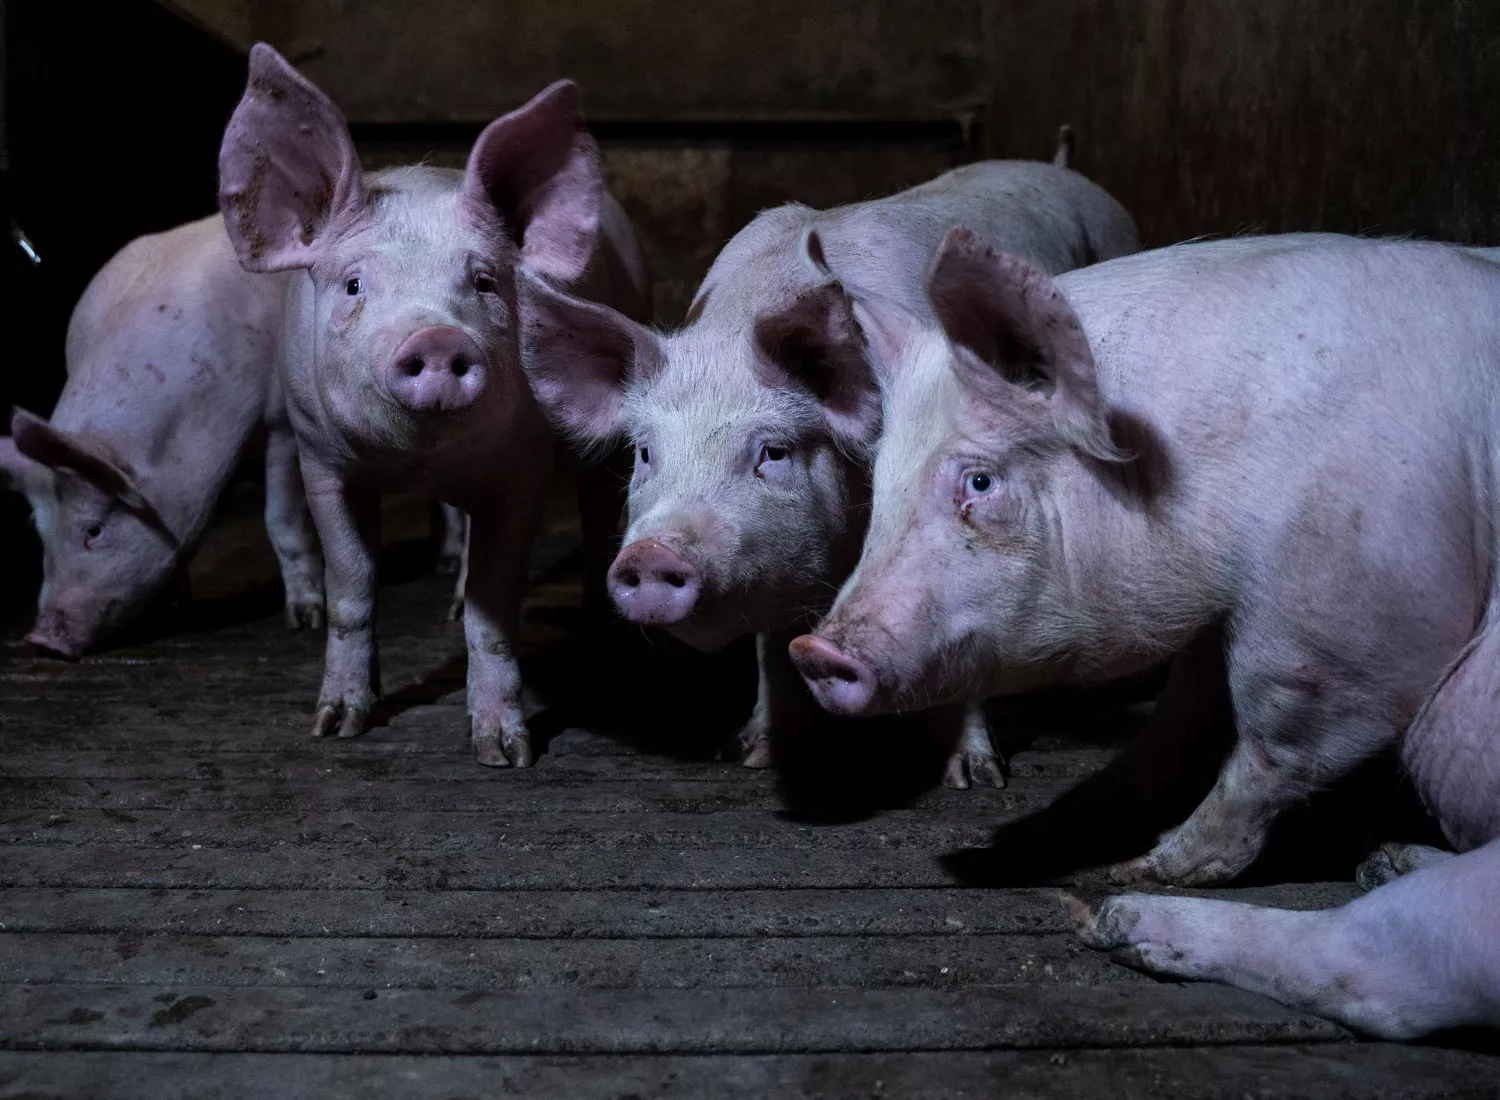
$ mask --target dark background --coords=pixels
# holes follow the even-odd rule
[[[657,320],[676,322],[717,249],[759,208],[793,198],[821,206],[887,193],[979,156],[1047,158],[1063,121],[1077,131],[1077,165],[1127,204],[1151,245],[1207,234],[1318,229],[1500,243],[1500,5],[1488,0],[997,0],[750,0],[728,5],[669,0],[424,0],[174,0],[8,0],[5,22],[5,215],[33,239],[44,261],[36,267],[5,241],[7,350],[0,376],[0,403],[48,411],[61,387],[65,318],[89,277],[126,239],[212,211],[217,142],[243,82],[243,51],[258,38],[275,44],[341,104],[371,165],[420,158],[458,164],[481,125],[564,74],[580,81],[615,192],[635,218],[657,279]],[[8,493],[0,504],[0,551],[7,557],[0,603],[29,603],[39,571],[22,500]]]

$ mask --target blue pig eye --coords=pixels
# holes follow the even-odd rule
[[[986,494],[993,486],[993,480],[990,474],[982,473],[975,473],[968,476],[968,487],[971,492],[977,495]]]
[[[348,295],[355,296],[359,294],[362,288],[362,284],[360,279],[356,277],[348,280],[346,284],[346,291]]]

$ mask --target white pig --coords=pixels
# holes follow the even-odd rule
[[[867,503],[868,457],[880,431],[882,359],[873,357],[852,310],[851,292],[873,291],[927,316],[920,271],[946,231],[961,220],[974,225],[992,242],[1054,273],[1136,250],[1139,240],[1129,215],[1103,190],[1060,164],[1004,161],[970,165],[888,198],[820,211],[794,204],[763,212],[723,248],[694,298],[685,328],[657,333],[597,305],[577,301],[534,279],[522,282],[529,370],[539,399],[562,430],[587,446],[626,435],[636,445],[625,544],[609,573],[610,590],[619,611],[636,623],[660,625],[697,647],[710,648],[756,633],[760,668],[759,697],[750,720],[730,748],[750,767],[770,764],[772,735],[812,707],[786,658],[786,642],[822,612],[857,554]],[[959,745],[944,779],[951,786],[1004,782],[977,707],[951,714],[965,726],[946,735]]]
[[[290,417],[301,447],[305,483],[327,562],[329,644],[313,734],[351,737],[363,732],[379,690],[374,614],[379,492],[419,489],[469,514],[468,555],[463,614],[468,653],[468,704],[475,757],[489,766],[528,765],[534,758],[521,708],[515,638],[528,557],[549,478],[555,442],[527,384],[517,343],[516,278],[520,268],[640,316],[648,301],[643,265],[627,220],[603,189],[597,146],[582,125],[574,84],[561,81],[484,130],[462,172],[417,166],[364,174],[340,111],[263,43],[252,49],[247,89],[228,126],[220,156],[220,204],[241,264],[253,271],[292,271],[282,319],[280,358]]]
[[[28,496],[44,552],[44,580],[36,623],[27,641],[74,660],[146,608],[186,564],[243,452],[262,426],[266,430],[266,523],[284,580],[287,625],[321,627],[323,615],[322,565],[298,470],[297,449],[274,364],[273,346],[286,279],[243,272],[217,216],[137,239],[126,246],[91,280],[70,321],[66,346],[67,382],[50,422],[23,411],[14,413],[11,437],[0,438],[0,477]]]
[[[866,303],[872,329],[916,366],[900,375],[874,477],[872,519],[861,559],[817,633],[794,641],[793,658],[823,705],[861,715],[1053,682],[1095,683],[1160,660],[1206,630],[1222,630],[1238,740],[1208,798],[1146,856],[1115,870],[1117,879],[1205,885],[1234,877],[1255,858],[1277,813],[1383,746],[1397,743],[1420,794],[1462,856],[1419,870],[1332,914],[1288,914],[1193,899],[1129,896],[1073,912],[1088,943],[1132,950],[1138,963],[1165,974],[1230,980],[1394,1038],[1461,1023],[1500,1023],[1500,741],[1490,729],[1500,669],[1494,493],[1500,453],[1500,266],[1445,245],[1306,235],[1183,245],[1054,279],[959,230],[941,248],[926,278],[938,328],[883,302]]]

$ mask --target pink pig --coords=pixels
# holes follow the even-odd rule
[[[1204,885],[1233,878],[1255,858],[1277,813],[1383,746],[1396,743],[1421,795],[1462,855],[1424,867],[1335,912],[1294,914],[1194,899],[1130,895],[1072,911],[1087,942],[1126,950],[1156,973],[1230,981],[1395,1038],[1462,1023],[1500,1023],[1500,744],[1490,729],[1500,677],[1499,546],[1493,520],[1500,424],[1500,264],[1445,245],[1304,235],[1182,245],[1053,278],[959,230],[942,247],[926,277],[937,325],[875,298],[859,305],[870,331],[911,365],[892,386],[888,426],[875,462],[873,515],[860,561],[819,630],[792,643],[794,660],[821,702],[836,712],[866,714],[1048,683],[1093,683],[1131,672],[1221,630],[1238,740],[1206,800],[1146,856],[1115,871],[1117,879]],[[1401,850],[1384,858],[1397,871],[1434,862]]]
[[[290,418],[301,448],[304,480],[327,562],[329,644],[313,734],[351,737],[363,732],[379,689],[375,626],[375,561],[378,542],[378,494],[384,490],[421,490],[469,514],[464,627],[469,654],[468,702],[475,757],[492,766],[529,765],[533,756],[521,708],[515,640],[528,556],[548,484],[555,443],[521,369],[515,292],[518,268],[640,317],[648,300],[644,269],[628,221],[604,190],[597,147],[582,125],[574,84],[560,81],[482,132],[462,172],[419,166],[364,174],[339,109],[269,47],[254,47],[246,91],[227,128],[220,159],[222,213],[241,263],[252,271],[294,271],[285,299],[279,353]]]
[[[924,313],[921,269],[949,227],[965,220],[1050,272],[1058,272],[1137,249],[1136,229],[1127,212],[1101,188],[1063,166],[1060,162],[989,161],[965,166],[894,196],[820,211],[794,204],[764,211],[730,241],[712,265],[680,330],[664,335],[530,279],[521,285],[529,326],[522,338],[538,346],[526,359],[540,400],[564,431],[587,446],[627,435],[636,445],[625,544],[609,574],[611,595],[622,614],[634,622],[662,626],[691,645],[709,649],[755,633],[761,674],[756,708],[729,750],[753,767],[771,764],[773,735],[817,713],[786,657],[786,643],[818,616],[857,556],[867,505],[868,455],[880,433],[882,360],[870,347],[851,309],[859,288],[870,288]],[[951,786],[1005,782],[977,705],[934,716],[936,739],[956,744],[944,781]]]
[[[12,436],[0,439],[0,476],[29,497],[44,550],[44,580],[37,621],[27,640],[65,657],[76,659],[146,608],[187,562],[242,454],[261,428],[266,429],[266,523],[284,578],[288,625],[320,627],[323,616],[323,568],[298,472],[297,445],[287,418],[273,351],[286,277],[254,275],[241,270],[217,216],[137,239],[120,251],[92,280],[71,318],[66,345],[68,380],[50,422],[19,410],[12,419]]]

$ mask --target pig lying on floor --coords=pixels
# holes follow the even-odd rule
[[[1255,858],[1277,813],[1380,748],[1397,742],[1419,793],[1462,855],[1416,871],[1333,913],[1294,914],[1201,900],[1130,895],[1075,914],[1089,943],[1125,949],[1152,971],[1240,983],[1384,1035],[1408,1037],[1439,1026],[1500,1022],[1500,746],[1491,728],[1500,680],[1500,539],[1493,516],[1500,441],[1500,265],[1447,245],[1302,235],[1183,245],[1052,278],[956,230],[931,266],[926,284],[940,328],[876,298],[860,305],[885,343],[914,348],[886,406],[890,419],[875,469],[872,520],[860,561],[819,630],[792,643],[793,659],[824,706],[843,713],[874,713],[1050,683],[1092,683],[1127,673],[1221,629],[1238,740],[1206,800],[1147,855],[1117,870],[1117,879],[1200,885],[1232,879]]]

